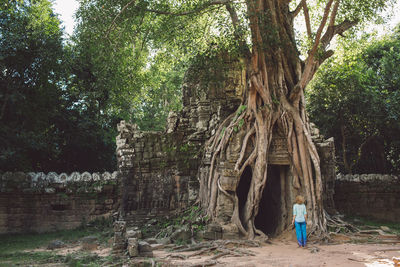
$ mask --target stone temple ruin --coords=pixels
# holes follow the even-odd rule
[[[117,147],[118,169],[122,177],[122,202],[120,212],[120,223],[130,226],[139,225],[152,218],[178,212],[195,203],[199,192],[201,175],[207,175],[211,159],[205,145],[210,136],[214,135],[219,124],[239,107],[246,80],[245,73],[238,64],[227,59],[222,65],[227,69],[210,70],[216,74],[223,74],[223,82],[202,82],[198,70],[189,69],[183,85],[183,109],[179,114],[169,113],[166,132],[145,132],[138,130],[136,126],[122,121],[118,126]],[[290,198],[284,197],[286,187],[292,184],[293,179],[285,139],[275,137],[273,141],[269,159],[269,173],[273,174],[266,187],[256,222],[257,227],[269,235],[279,234],[290,223],[292,206],[296,192]],[[251,169],[245,170],[238,184],[234,171],[234,165],[239,155],[241,145],[237,134],[227,149],[228,155],[217,167],[221,176],[220,180],[222,188],[228,192],[237,192],[239,204],[243,207],[247,193],[251,176]],[[319,134],[317,129],[313,129],[313,138],[321,158],[321,168],[324,184],[324,204],[326,209],[334,209],[333,194],[335,175],[334,148],[333,139],[324,140]],[[204,234],[203,238],[240,238],[238,231],[229,223],[234,209],[231,200],[222,194],[218,196],[217,207],[218,227],[209,228]],[[115,233],[114,250],[122,249],[124,242],[123,227]]]

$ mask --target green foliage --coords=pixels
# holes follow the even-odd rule
[[[72,49],[65,47],[59,20],[52,10],[51,2],[47,0],[41,0],[35,1],[26,0],[22,1],[3,1],[0,5],[0,63],[0,83],[1,87],[0,96],[0,165],[1,171],[56,171],[60,172],[83,171],[94,171],[115,170],[115,155],[114,157],[116,131],[115,126],[118,121],[116,117],[105,115],[103,106],[106,91],[100,96],[88,97],[78,93],[71,79],[71,70],[72,66],[79,68],[83,65],[72,65],[71,60],[75,63]],[[83,81],[90,78],[82,76]],[[88,92],[92,92],[90,88],[86,88]]]
[[[400,111],[399,106],[400,72],[396,66],[400,63],[400,40],[397,30],[395,33],[377,40],[361,40],[357,43],[347,44],[346,54],[340,54],[321,68],[311,85],[308,94],[308,108],[311,119],[322,130],[325,135],[334,137],[335,141],[339,167],[341,172],[376,173],[400,172],[400,145],[397,139],[400,133]],[[347,158],[347,169],[343,152]]]
[[[265,48],[286,47],[276,37],[280,29],[271,26],[270,14],[249,14],[244,1],[231,1],[238,14],[237,31],[245,36],[242,43],[235,38],[230,16],[223,4],[211,6],[209,0],[178,1],[166,0],[153,1],[143,0],[82,0],[76,17],[78,23],[73,36],[69,42],[63,40],[59,20],[52,10],[50,0],[4,0],[0,4],[0,88],[0,170],[5,171],[95,171],[112,170],[116,167],[115,148],[116,124],[122,119],[136,123],[143,130],[163,130],[168,112],[181,110],[181,87],[185,72],[191,65],[190,74],[185,79],[202,82],[196,93],[205,93],[202,89],[224,86],[227,70],[234,64],[242,64],[239,60],[245,48],[250,48],[260,44],[252,44],[249,28],[249,16],[259,16]],[[338,23],[347,20],[371,20],[376,11],[383,10],[386,0],[365,1],[343,0],[339,12]],[[311,17],[320,19],[326,0],[317,0],[310,4]],[[382,62],[387,70],[396,62]],[[390,161],[394,161],[397,151],[393,147]],[[395,99],[385,106],[395,106]],[[306,52],[312,43],[308,40]],[[396,117],[398,113],[392,112],[390,116]],[[286,51],[297,55],[298,51]]]
[[[52,252],[12,252],[14,253],[3,254],[0,260],[0,266],[14,266],[14,264],[19,264],[17,265],[35,263],[41,264],[50,263],[60,263],[64,262],[64,257],[60,255],[56,255]]]
[[[183,143],[179,149],[179,151],[184,152],[188,152],[193,150],[196,146],[191,143],[185,143],[184,145]]]
[[[342,35],[335,37],[338,42],[346,42],[351,38],[356,40],[359,36],[359,32],[367,29],[375,24],[382,24],[385,20],[386,11],[392,9],[394,3],[398,0],[391,0],[387,1],[383,0],[341,0],[335,21],[335,25],[338,25],[344,22],[356,22],[357,25],[349,29]],[[326,5],[329,0],[317,0],[315,1],[307,1],[308,8],[309,8],[311,28],[311,39],[307,35],[304,23],[304,16],[302,11],[295,19],[295,25],[296,41],[297,47],[303,57],[306,57],[314,43],[316,33],[322,19]],[[300,1],[291,1],[291,9],[294,9]],[[320,58],[323,51],[320,48],[317,52],[316,58]],[[326,30],[328,25],[324,26]],[[335,4],[333,1],[332,6]]]
[[[0,70],[1,74],[0,79],[1,88],[0,95],[1,102],[0,113],[0,169],[13,169],[21,166],[24,171],[42,159],[47,158],[52,154],[57,154],[57,137],[52,134],[57,113],[57,107],[62,105],[62,91],[56,86],[61,80],[60,74],[63,70],[60,61],[62,57],[62,41],[58,18],[53,14],[49,1],[5,1],[0,6]]]
[[[364,22],[367,22],[378,17],[377,14],[385,9],[389,4],[392,4],[396,1],[392,0],[388,1],[382,0],[373,1],[365,0],[356,0],[358,1],[350,0],[342,0],[338,13],[338,22],[341,22],[345,20]]]
[[[188,225],[192,229],[195,236],[197,232],[204,230],[207,223],[209,219],[204,213],[202,209],[198,206],[191,206],[191,207],[171,218],[163,218],[159,220],[155,226],[152,226],[153,233],[158,233],[159,237],[163,238],[168,236],[169,229],[176,229],[184,225]],[[177,243],[182,243],[184,240],[178,240]],[[143,231],[143,227],[141,230]]]
[[[167,116],[170,110],[176,111],[181,109],[181,86],[186,63],[185,54],[180,51],[173,51],[166,47],[175,45],[165,40],[168,29],[163,27],[163,19],[147,13],[142,10],[150,4],[139,0],[136,8],[129,8],[119,15],[119,8],[126,5],[128,1],[110,1],[98,0],[96,1],[82,1],[76,15],[79,22],[74,35],[72,49],[77,68],[73,69],[74,80],[73,85],[81,96],[91,99],[96,103],[103,103],[102,112],[136,123],[143,130],[160,130],[164,129]],[[170,23],[180,23],[176,21]]]
[[[239,117],[243,112],[244,111],[248,108],[247,107],[246,105],[240,105],[237,111],[236,116],[237,117]]]

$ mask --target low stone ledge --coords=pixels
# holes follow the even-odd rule
[[[381,174],[345,174],[347,175],[342,174],[338,174],[336,178],[336,181],[343,182],[341,181],[354,182],[359,182],[363,183],[370,182],[382,182],[395,183],[399,183],[400,181],[400,177],[395,175]]]
[[[41,192],[50,194],[55,193],[67,187],[76,185],[84,189],[83,192],[95,191],[100,192],[105,184],[116,184],[120,178],[120,173],[116,171],[114,172],[95,173],[83,172],[84,173],[74,172],[69,175],[65,173],[58,174],[54,172],[50,172],[46,174],[42,172],[31,172],[27,173],[21,172],[7,172],[0,175],[0,192],[12,192],[18,190],[28,193],[31,192]]]
[[[334,200],[337,210],[342,213],[354,216],[358,216],[371,218],[383,221],[400,222],[400,181],[399,176],[378,174],[365,174],[345,175],[339,174],[336,179],[335,184],[335,189]]]
[[[119,172],[92,173],[86,172],[81,173],[75,172],[68,174],[64,173],[58,174],[54,172],[42,173],[7,172],[0,174],[0,234],[13,233],[40,232],[46,232],[60,230],[72,229],[96,219],[105,218],[110,218],[114,212],[118,210],[121,202],[120,185],[120,176]]]

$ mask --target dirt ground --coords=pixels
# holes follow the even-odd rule
[[[276,238],[270,240],[269,244],[264,243],[259,247],[247,248],[254,256],[228,257],[224,257],[218,258],[215,266],[244,267],[256,267],[260,266],[269,267],[334,267],[338,266],[343,267],[400,267],[400,240],[386,244],[382,244],[382,240],[375,240],[375,243],[360,243],[354,242],[354,239],[346,235],[341,235],[331,236],[333,244],[322,244],[310,240],[307,248],[299,248],[297,244],[295,233],[294,231],[288,231]],[[154,251],[154,255],[158,258],[164,258],[169,259],[169,262],[177,266],[194,266],[209,261],[214,255],[191,257],[186,260],[171,258],[171,253],[164,251]]]
[[[356,267],[360,266],[373,267],[385,267],[392,266],[400,267],[400,264],[396,263],[396,259],[400,259],[400,244],[393,245],[373,244],[352,244],[348,243],[344,244],[328,245],[311,245],[306,248],[299,248],[295,242],[291,241],[281,241],[277,240],[257,248],[247,248],[256,255],[254,256],[230,257],[218,258],[216,266],[222,266],[237,267],[242,266],[251,267],[255,266],[278,267],[298,267],[341,266]],[[170,262],[179,266],[188,266],[204,262],[213,255],[193,257],[187,260],[171,260]],[[154,253],[157,258],[164,258],[170,253],[163,251],[155,251]]]
[[[351,267],[356,267],[360,266],[369,267],[400,267],[400,242],[390,244],[350,243],[342,243],[350,240],[338,240],[338,244],[325,244],[323,245],[310,242],[307,248],[299,248],[293,236],[288,237],[272,239],[269,244],[264,243],[259,247],[241,248],[251,252],[254,256],[243,256],[237,257],[227,256],[219,258],[215,261],[213,266],[246,267],[255,267],[259,266],[272,267],[332,267],[336,266]],[[172,252],[166,249],[153,250],[154,262],[153,266],[208,266],[203,264],[211,261],[211,259],[215,254],[196,256],[191,257],[185,260],[176,257],[177,255],[182,256],[186,256],[194,252]],[[64,255],[82,250],[81,245],[71,245],[65,248],[53,250],[57,254]],[[107,256],[111,254],[111,248],[99,248],[90,252],[102,257]],[[135,264],[141,260],[137,258],[133,258],[123,262],[122,267],[137,266],[144,266]],[[148,262],[149,258],[141,258]],[[36,249],[35,251],[40,251],[46,249]]]

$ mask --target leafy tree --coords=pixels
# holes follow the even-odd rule
[[[181,106],[181,85],[186,61],[182,53],[167,53],[161,40],[155,45],[155,39],[151,36],[161,32],[159,23],[150,17],[140,14],[132,21],[123,21],[117,24],[113,20],[120,8],[124,9],[122,1],[111,2],[107,1],[82,1],[77,13],[78,25],[74,34],[72,50],[73,55],[72,72],[74,79],[72,85],[82,98],[84,97],[92,106],[96,103],[103,103],[97,109],[110,115],[137,123],[142,130],[160,130],[164,128],[166,118],[170,110],[179,110]]]
[[[336,58],[321,68],[313,82],[308,97],[310,102],[308,108],[311,117],[325,134],[334,137],[336,141],[336,150],[338,151],[340,171],[347,173],[386,173],[399,171],[399,143],[396,137],[399,133],[399,106],[399,70],[395,66],[399,63],[400,41],[397,29],[394,34],[378,39],[369,38],[348,44],[343,49],[353,53],[338,54]]]
[[[239,217],[237,201],[233,203],[235,211],[231,221],[249,238],[253,238],[256,234],[262,234],[254,225],[264,187],[268,178],[268,154],[272,137],[278,132],[272,129],[279,129],[287,139],[295,180],[293,187],[302,190],[305,194],[309,208],[309,215],[313,233],[323,233],[326,229],[322,203],[322,186],[319,159],[310,135],[310,130],[305,109],[304,90],[321,64],[334,53],[328,47],[335,35],[341,35],[358,23],[374,18],[376,12],[382,9],[388,3],[382,0],[372,1],[334,0],[315,1],[249,0],[244,1],[228,0],[205,0],[183,1],[162,0],[158,1],[134,0],[105,1],[101,0],[87,1],[82,3],[90,8],[96,9],[94,20],[101,21],[108,26],[95,33],[107,39],[116,40],[121,36],[137,37],[136,41],[143,44],[150,56],[152,51],[161,51],[166,48],[170,54],[183,54],[190,55],[195,52],[205,53],[209,46],[221,48],[232,55],[240,57],[247,74],[247,87],[243,98],[243,102],[236,115],[232,114],[212,138],[211,143],[212,161],[209,175],[201,181],[200,200],[212,220],[217,220],[216,203],[220,194],[228,193],[234,201],[237,194],[222,191],[218,184],[219,175],[217,165],[221,154],[229,144],[237,122],[243,122],[242,131],[247,131],[243,138],[243,148],[235,168],[239,179],[247,166],[252,167],[252,177],[243,216]],[[295,35],[294,20],[301,18],[306,26],[306,39],[302,56],[299,45],[299,35]],[[252,151],[248,157],[244,155],[248,147]]]
[[[20,168],[24,170],[33,167],[42,168],[36,164],[59,153],[56,136],[52,134],[54,127],[53,122],[58,106],[62,105],[62,93],[58,85],[61,80],[61,66],[60,61],[62,57],[62,33],[59,27],[59,21],[52,11],[49,1],[2,1],[0,8],[0,37],[0,77],[1,91],[0,95],[1,151],[1,169],[13,169]]]
[[[117,119],[111,116],[107,117],[102,114],[102,107],[108,103],[102,100],[107,97],[108,91],[103,89],[102,94],[88,99],[87,95],[94,94],[90,87],[87,88],[88,94],[82,95],[77,92],[71,81],[70,67],[73,60],[73,54],[70,47],[64,47],[59,20],[52,10],[51,2],[46,0],[26,0],[22,1],[2,1],[0,5],[0,112],[0,171],[90,171],[111,170],[115,169],[116,163],[114,154],[115,148],[116,123]],[[81,77],[83,81],[91,80],[87,77]]]

